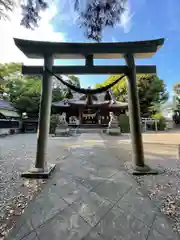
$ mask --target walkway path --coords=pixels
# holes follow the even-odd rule
[[[25,240],[61,240],[103,240],[155,240],[176,240],[180,238],[171,228],[170,223],[147,196],[145,192],[141,190],[138,184],[123,169],[123,164],[111,154],[106,143],[99,134],[81,134],[71,146],[71,153],[69,157],[59,163],[52,177],[44,187],[43,191],[36,199],[32,201],[7,239],[12,240]]]

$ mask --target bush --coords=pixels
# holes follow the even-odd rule
[[[50,123],[50,131],[49,129],[50,134],[55,134],[56,128],[58,124],[58,120],[57,115],[53,114],[52,116],[51,114]]]
[[[159,120],[158,124],[157,125],[158,130],[162,131],[165,130],[166,126],[166,121],[164,117],[161,113],[157,113],[151,116],[153,117],[151,118]],[[155,130],[155,125],[153,127]]]
[[[129,117],[127,115],[123,114],[119,116],[119,125],[121,129],[121,132],[124,133],[129,133],[130,132]]]

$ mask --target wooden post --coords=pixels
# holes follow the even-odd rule
[[[156,133],[158,131],[157,124],[157,120],[155,120],[155,127]]]
[[[134,57],[132,53],[125,55],[125,59],[128,67],[128,94],[129,114],[130,126],[132,143],[133,157],[133,163],[134,167],[133,170],[133,174],[142,174],[150,172],[150,168],[144,163],[144,155],[142,139],[141,130],[141,125],[139,101],[138,96],[136,82],[136,69],[134,59]]]

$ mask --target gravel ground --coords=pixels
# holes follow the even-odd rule
[[[134,176],[135,179],[148,194],[149,196],[157,205],[164,214],[173,221],[173,228],[180,233],[180,160],[178,156],[178,142],[180,138],[177,134],[177,139],[175,139],[175,134],[173,134],[172,139],[170,139],[171,135],[164,136],[160,135],[156,138],[156,136],[148,137],[148,142],[144,143],[145,160],[147,164],[154,168],[159,168],[163,173],[156,175]],[[112,137],[108,139],[106,138],[108,146],[112,149],[112,154],[115,154],[121,161],[123,163],[130,161],[132,155],[131,146],[129,142],[125,140],[124,142]],[[165,138],[163,143],[163,137]]]
[[[179,232],[180,234],[180,173],[179,162],[180,160],[177,160],[173,159],[175,160],[171,160],[173,167],[167,165],[161,166],[163,165],[158,164],[158,167],[165,171],[161,174],[153,176],[152,175],[146,176],[138,176],[134,177],[139,184],[148,191],[149,198],[155,201],[157,201],[156,202],[162,212],[170,218],[173,222],[173,228]]]
[[[22,214],[29,201],[41,190],[43,185],[47,181],[43,180],[31,180],[23,179],[19,176],[22,172],[27,170],[34,164],[36,151],[36,134],[17,134],[19,135],[8,136],[4,138],[0,138],[0,240],[5,239],[6,236],[11,228],[13,227],[17,217]],[[54,138],[50,137],[48,144],[48,162],[55,163],[59,163],[66,158],[69,153],[68,148],[68,144],[71,144],[72,141],[76,141],[74,137],[70,138]]]

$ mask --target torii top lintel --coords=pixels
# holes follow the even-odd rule
[[[28,58],[32,58],[41,59],[48,55],[52,55],[56,59],[83,59],[89,55],[93,55],[93,59],[115,59],[124,58],[124,55],[128,53],[133,53],[135,58],[151,58],[164,43],[164,38],[152,40],[145,41],[125,42],[116,42],[110,43],[106,42],[102,43],[75,43],[53,42],[36,41],[13,38],[16,45]]]

